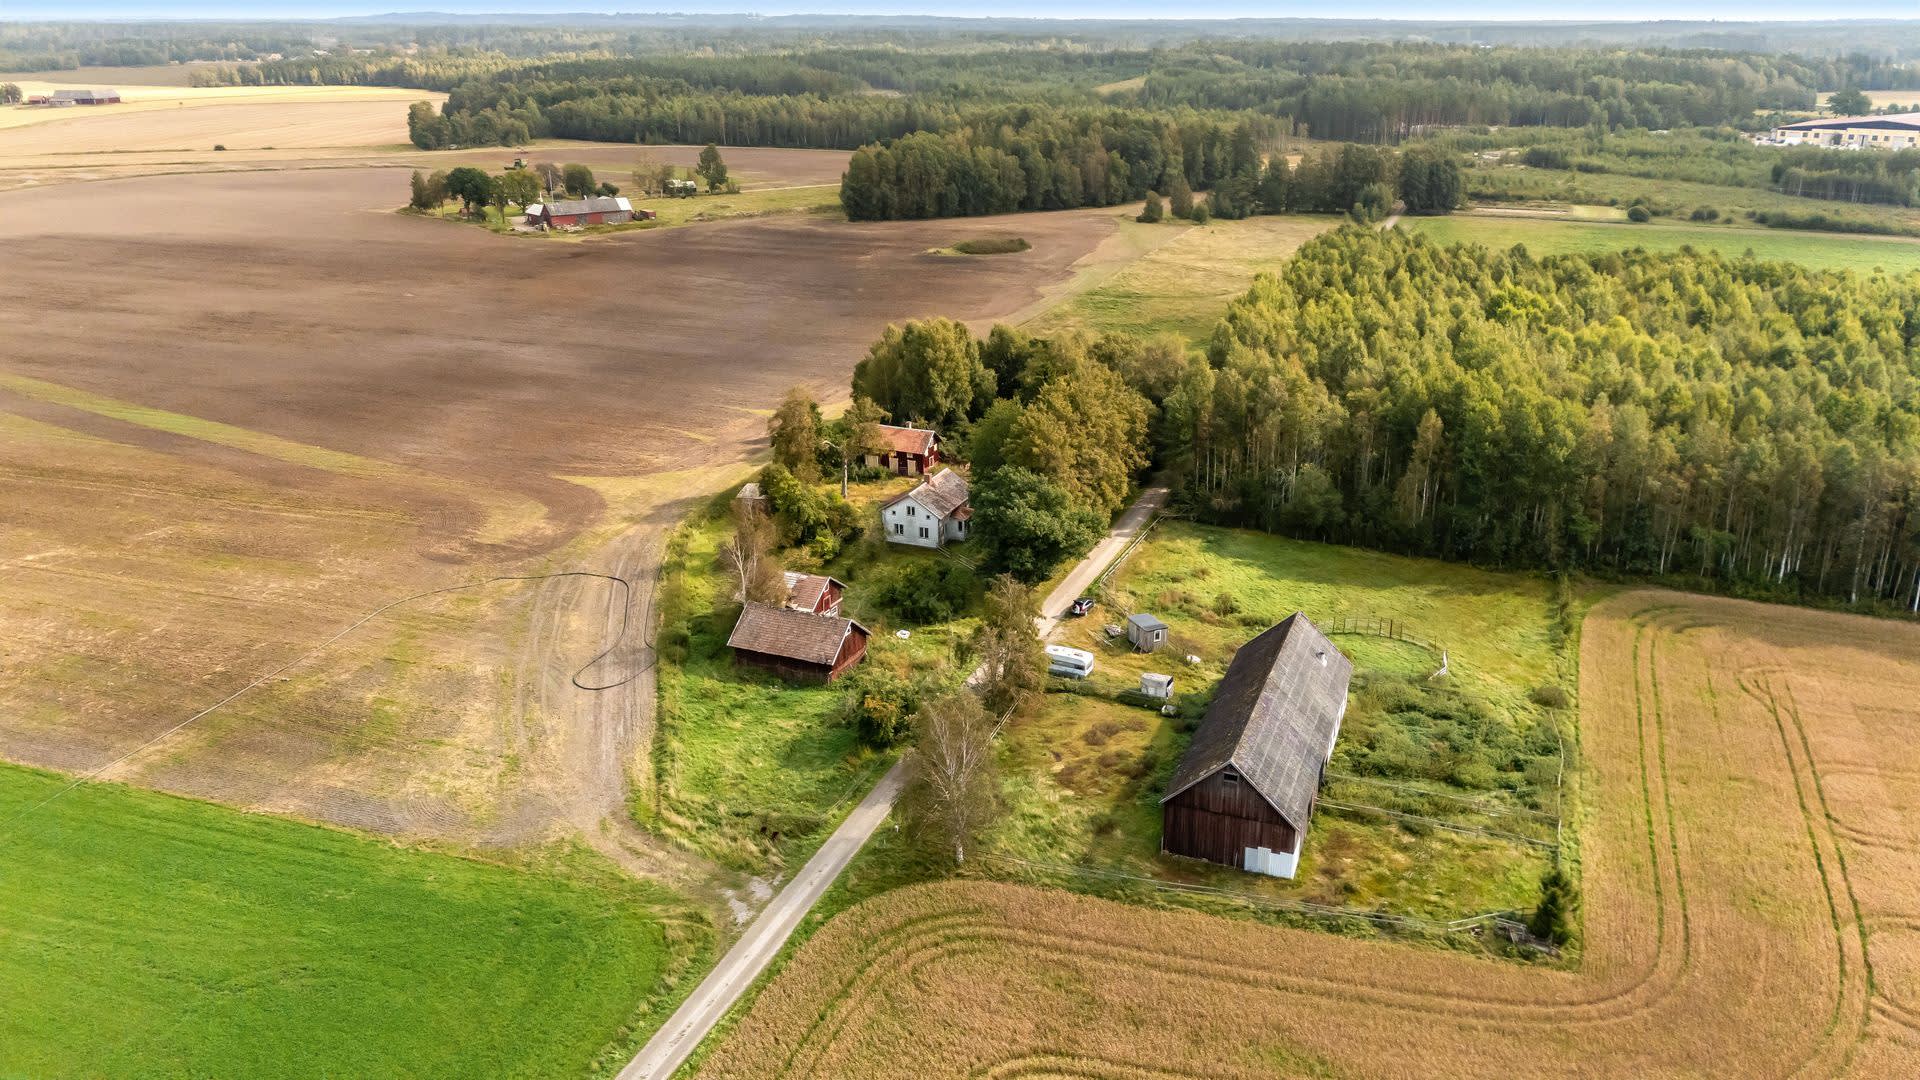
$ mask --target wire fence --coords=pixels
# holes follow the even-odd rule
[[[1161,892],[1218,898],[1240,903],[1248,907],[1334,921],[1351,921],[1430,933],[1454,934],[1495,928],[1514,940],[1526,939],[1526,926],[1510,912],[1491,912],[1444,920],[1373,910],[1322,904],[1292,898],[1263,896],[1211,886],[1163,880],[1111,869],[1039,862],[1007,856],[986,855],[978,861],[1027,873],[1139,886]]]

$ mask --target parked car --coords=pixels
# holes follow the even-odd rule
[[[1096,603],[1093,597],[1082,597],[1073,601],[1068,610],[1067,614],[1072,617],[1082,617],[1090,613]]]

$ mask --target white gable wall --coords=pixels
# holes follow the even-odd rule
[[[885,539],[890,542],[930,548],[940,548],[948,538],[948,522],[909,495],[887,506],[882,510],[882,522]]]

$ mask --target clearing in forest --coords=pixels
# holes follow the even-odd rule
[[[1898,273],[1920,270],[1920,239],[1673,223],[1621,224],[1486,213],[1403,219],[1401,227],[1421,232],[1440,244],[1473,243],[1499,250],[1522,244],[1535,257],[1564,254],[1600,254],[1640,248],[1656,252],[1676,251],[1685,246],[1737,258],[1749,252],[1760,259],[1792,262],[1816,269],[1885,270]]]
[[[959,881],[889,892],[835,919],[803,946],[701,1073],[712,1078],[808,1075],[939,1076],[1354,1076],[1907,1076],[1920,1069],[1920,727],[1920,627],[1868,618],[1655,591],[1634,591],[1595,606],[1581,633],[1584,956],[1579,971],[1546,969],[1183,913],[1150,911],[1050,890]]]

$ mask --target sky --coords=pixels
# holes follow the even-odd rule
[[[1316,17],[1440,20],[1621,20],[1666,19],[1789,20],[1867,18],[1920,18],[1920,4],[1912,0],[1846,0],[1815,6],[1803,0],[1568,0],[1550,5],[1518,0],[1357,0],[1331,8],[1323,3],[1293,3],[1253,0],[1215,0],[1203,5],[1179,5],[1160,0],[843,0],[661,0],[652,6],[641,0],[610,4],[581,0],[497,0],[461,3],[456,0],[145,0],[103,0],[82,4],[34,0],[0,0],[0,19],[59,18],[309,18],[411,11],[504,12],[573,12],[660,11],[775,14],[820,13],[1054,17],[1063,18],[1157,18]]]

